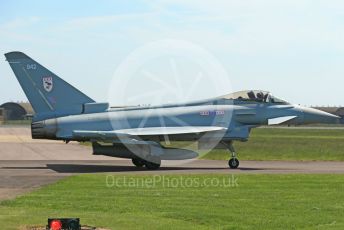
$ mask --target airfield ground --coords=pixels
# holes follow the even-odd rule
[[[99,174],[73,176],[13,200],[3,201],[0,206],[0,220],[2,229],[17,229],[21,226],[44,224],[47,218],[52,216],[75,217],[80,217],[84,224],[113,229],[344,229],[344,192],[344,175],[264,175],[260,174],[254,175],[240,174],[234,175],[226,174],[168,175],[161,177],[157,175],[116,175],[112,173],[107,175]]]
[[[344,129],[340,128],[339,129],[331,128],[324,129],[318,128],[304,128],[263,128],[253,129],[249,141],[244,143],[240,142],[234,144],[239,155],[241,160],[286,160],[309,161],[344,161]],[[228,152],[215,150],[204,157],[207,159],[215,159],[219,160],[228,159]]]
[[[241,159],[247,159],[244,154],[253,155],[254,149],[259,157],[254,160],[272,159],[266,157],[276,150],[278,161],[241,161],[241,170],[228,170],[225,161],[215,160],[198,160],[179,165],[163,165],[162,171],[153,171],[139,170],[132,167],[129,161],[100,156],[92,156],[88,147],[75,144],[64,144],[59,142],[31,140],[29,127],[0,127],[0,205],[0,217],[1,229],[16,229],[30,225],[45,224],[47,218],[54,216],[76,216],[81,218],[84,224],[106,227],[112,229],[267,229],[344,229],[344,162],[334,160],[343,160],[344,151],[342,147],[344,131],[315,129],[315,132],[307,130],[256,130],[248,143],[237,146]],[[280,150],[289,156],[287,161],[282,161]],[[324,155],[329,156],[331,161],[320,161]],[[298,159],[297,151],[299,146],[303,157]],[[225,153],[217,152],[218,159],[224,158]],[[299,159],[305,160],[310,159],[319,161],[290,161]],[[266,148],[265,152],[258,148]],[[335,156],[331,158],[332,151]]]
[[[253,129],[248,142],[235,142],[235,147],[241,160],[263,160],[315,161],[344,161],[344,130],[342,127],[338,128],[330,127],[325,128],[299,127],[293,127],[289,128],[261,128]],[[228,160],[228,151],[220,150],[214,150],[202,157],[203,159]]]

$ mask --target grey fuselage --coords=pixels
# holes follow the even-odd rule
[[[99,131],[105,131],[154,127],[172,127],[195,126],[199,127],[208,126],[224,127],[227,131],[212,135],[208,138],[220,138],[226,141],[233,140],[247,141],[251,128],[263,125],[268,125],[269,119],[283,117],[294,116],[295,118],[283,123],[297,125],[315,123],[340,123],[340,119],[336,116],[317,110],[284,103],[279,103],[261,102],[233,99],[216,98],[208,100],[185,104],[166,105],[151,107],[136,107],[116,108],[76,115],[71,115],[33,122],[32,127],[32,137],[43,139],[56,139],[69,141],[73,140],[78,141],[92,141],[92,139],[75,137],[72,132],[76,130]],[[169,140],[182,141],[196,140],[202,134],[189,134],[169,135]],[[158,141],[166,138],[161,135],[146,135],[141,139]]]

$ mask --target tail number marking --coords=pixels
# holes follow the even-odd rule
[[[36,70],[36,64],[27,64],[26,67],[27,70]]]

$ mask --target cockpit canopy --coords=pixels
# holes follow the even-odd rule
[[[237,100],[244,101],[251,101],[268,103],[277,104],[289,104],[289,103],[274,96],[269,92],[268,91],[256,90],[244,90],[246,91],[233,92],[235,93],[228,94],[223,96],[222,98],[227,99]]]

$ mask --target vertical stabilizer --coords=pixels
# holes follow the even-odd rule
[[[11,52],[5,54],[6,59],[9,63],[14,73],[33,108],[36,114],[36,120],[67,115],[82,113],[84,103],[92,103],[95,101],[72,86],[22,52]]]

